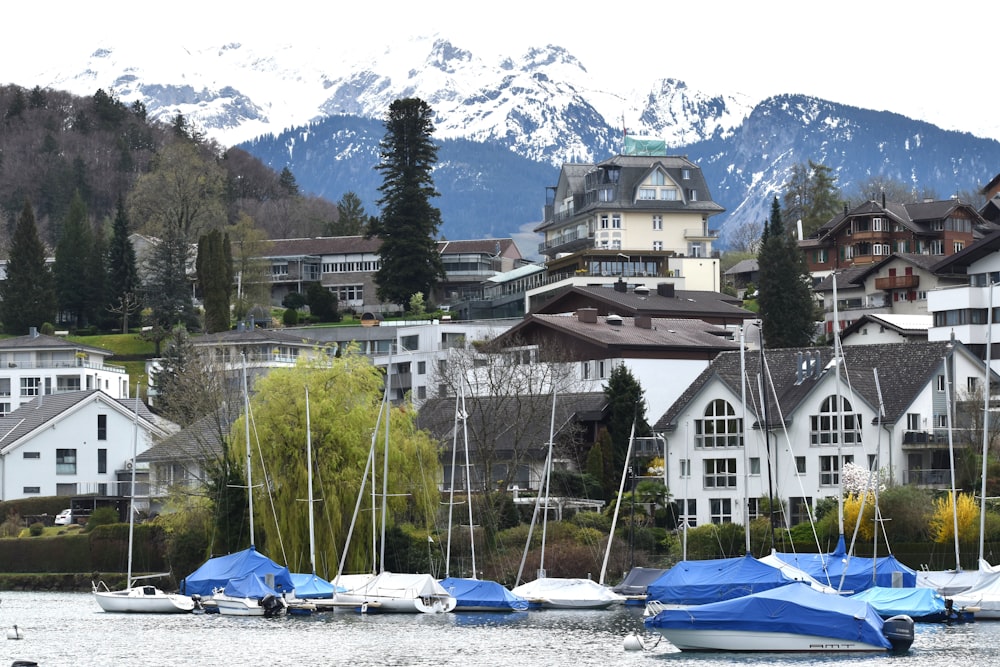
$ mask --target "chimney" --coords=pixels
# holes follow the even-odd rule
[[[614,289],[616,292],[623,293],[627,292],[627,285],[620,276],[618,280],[614,285]]]
[[[597,308],[579,308],[576,313],[579,322],[584,323],[597,323]]]
[[[674,284],[670,283],[659,283],[657,286],[657,294],[662,297],[673,298],[675,295],[675,291]]]
[[[795,385],[801,384],[803,377],[803,351],[796,351],[796,378]],[[810,358],[811,360],[811,353],[807,352]]]
[[[652,320],[651,316],[647,315],[634,315],[634,326],[638,328],[647,329],[652,329]]]
[[[34,326],[30,326],[32,327],[29,327],[29,336],[32,338],[37,338],[39,335],[38,328]]]
[[[883,190],[881,194],[881,205],[883,209],[885,209],[886,203],[886,196],[884,190]]]
[[[616,314],[609,314],[606,318],[606,322],[609,326],[616,327],[621,327],[623,324],[623,318]]]

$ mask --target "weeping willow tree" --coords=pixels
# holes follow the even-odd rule
[[[275,369],[259,379],[251,391],[251,455],[254,492],[255,540],[259,549],[277,562],[284,562],[293,571],[310,571],[309,517],[306,418],[306,389],[308,385],[312,457],[316,567],[317,574],[330,579],[336,574],[374,440],[376,499],[373,503],[371,470],[348,553],[344,573],[373,571],[375,560],[372,535],[380,531],[385,420],[380,415],[385,376],[365,357],[353,351],[337,358],[300,362],[295,368]],[[424,528],[433,524],[439,502],[437,486],[437,445],[428,434],[415,428],[416,411],[406,404],[391,408],[388,478],[387,526],[410,524]],[[246,461],[245,423],[242,416],[233,427],[229,446],[234,458]]]

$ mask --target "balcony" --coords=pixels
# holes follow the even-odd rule
[[[594,241],[591,233],[583,233],[573,230],[547,240],[539,244],[538,251],[541,254],[554,255],[558,253],[569,253],[590,248],[594,246]]]
[[[902,276],[876,277],[875,284],[876,289],[884,291],[899,289],[916,289],[919,285],[919,275],[906,275]]]
[[[719,232],[700,228],[693,228],[689,229],[684,229],[684,238],[688,241],[713,241],[718,238]]]

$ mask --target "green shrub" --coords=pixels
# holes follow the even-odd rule
[[[116,509],[109,507],[101,507],[94,510],[88,519],[86,526],[86,532],[92,532],[95,527],[119,523],[120,519]]]
[[[44,531],[44,524],[40,522],[36,522],[31,524],[29,528],[29,532],[31,536],[36,537],[42,535]]]
[[[294,326],[298,324],[299,320],[299,316],[298,311],[292,308],[286,308],[282,316],[282,321],[285,326]]]

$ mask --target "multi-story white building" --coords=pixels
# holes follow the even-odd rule
[[[787,510],[786,520],[791,526],[807,519],[806,509],[823,497],[838,497],[841,466],[850,461],[867,469],[876,464],[892,482],[945,489],[949,480],[949,399],[984,381],[985,365],[961,342],[944,342],[846,346],[839,380],[831,348],[782,349],[750,354],[721,353],[656,423],[653,429],[666,439],[668,488],[690,524],[743,522],[745,509],[753,519],[758,513],[759,499],[773,493]],[[760,401],[760,386],[766,386],[767,401]],[[741,389],[741,377],[752,378],[745,389]]]
[[[28,335],[0,340],[0,416],[8,414],[34,398],[53,394],[98,389],[114,399],[128,398],[129,394],[129,376],[125,368],[104,363],[113,353],[109,350],[72,342],[60,337],[39,334],[33,327]]]

